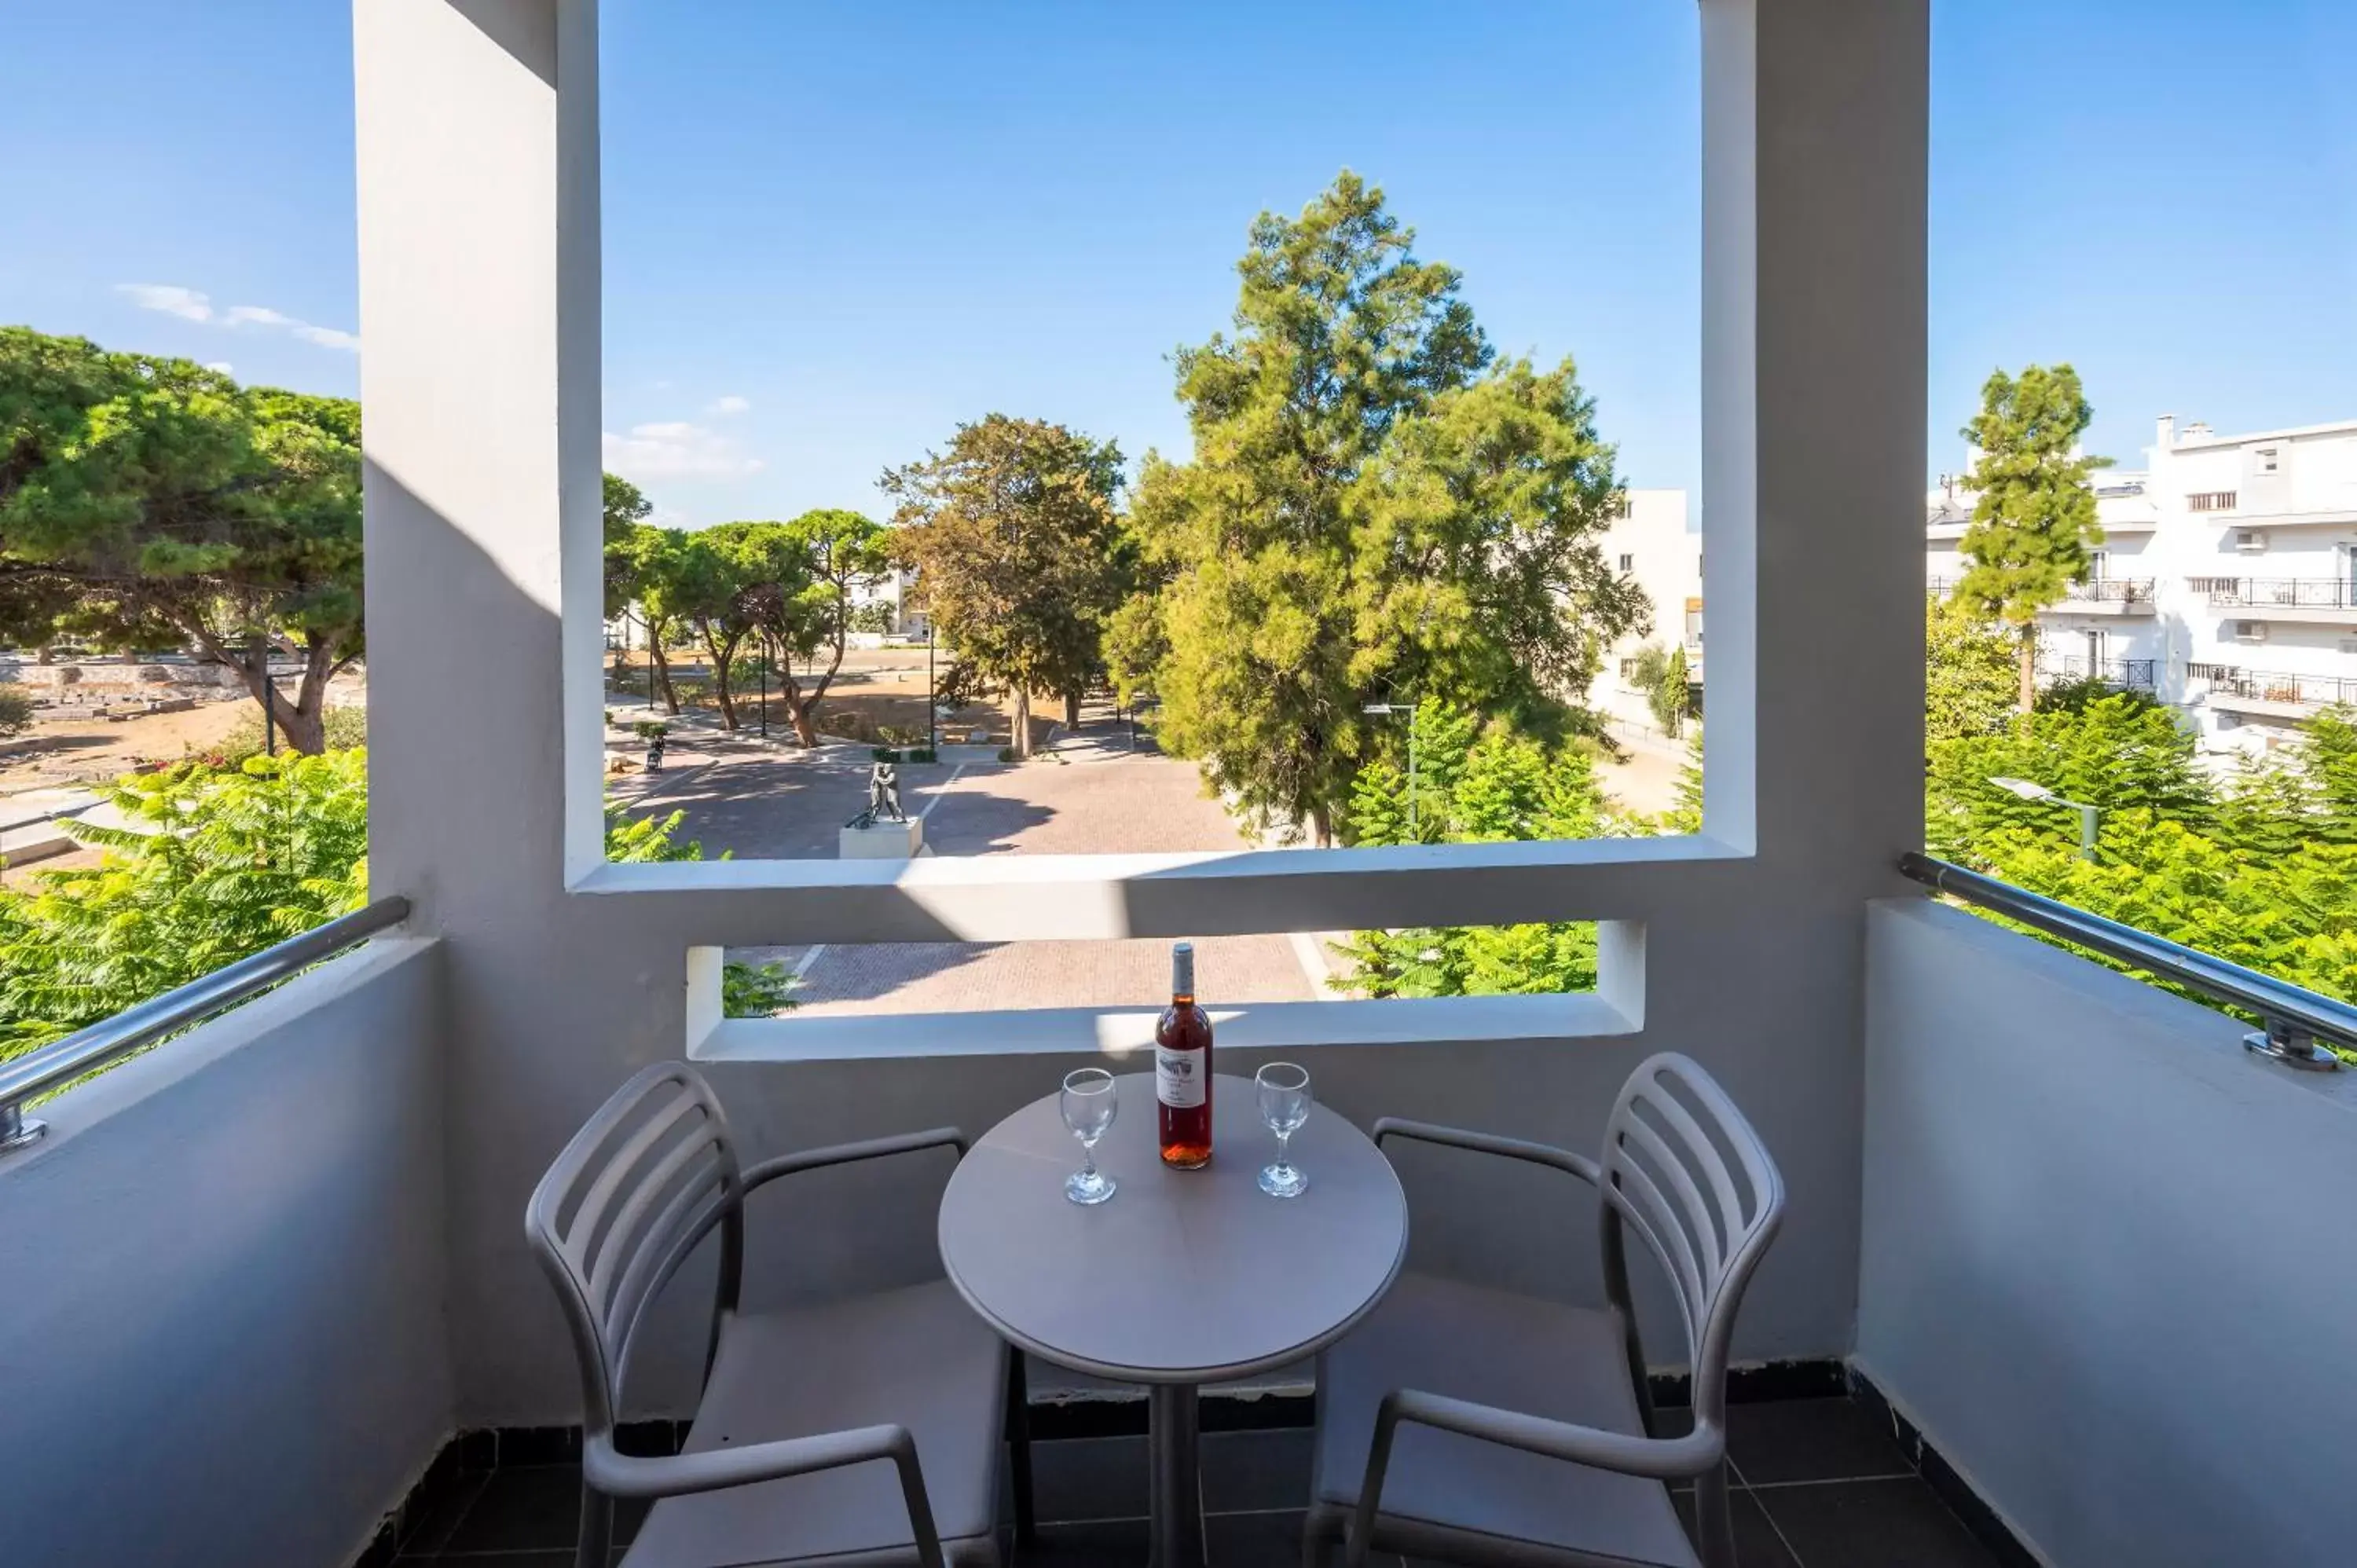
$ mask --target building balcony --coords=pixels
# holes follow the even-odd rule
[[[2190,579],[2190,586],[2212,607],[2249,612],[2248,618],[2291,623],[2357,625],[2357,584],[2345,578],[2212,577]]]
[[[2150,659],[2092,659],[2084,655],[2041,655],[2036,671],[2042,684],[2094,680],[2115,690],[2151,693],[2157,692],[2157,661]]]
[[[2155,580],[2148,578],[2104,578],[2068,585],[2064,599],[2040,611],[2045,615],[2147,617],[2156,614]],[[1954,595],[1963,580],[1959,577],[1933,576],[1927,578],[1926,590],[1929,598],[1943,600]]]
[[[2357,1509],[2329,1469],[2276,1465],[2281,1444],[2322,1451],[2357,1398],[2357,1355],[2341,1350],[2357,1219],[2334,1202],[2260,1204],[2213,1170],[2262,1168],[2291,1193],[2341,1193],[2357,1177],[2357,1073],[2298,1073],[2244,1049],[2245,1024],[1917,893],[1861,903],[1863,1029],[1849,1101],[1776,1095],[1776,1061],[1717,1063],[1792,1179],[1794,1214],[1746,1314],[1729,1436],[1741,1563],[1996,1564],[2017,1540],[2056,1564],[2337,1562]],[[525,1141],[503,1175],[449,1161],[492,1093],[450,1032],[469,1008],[446,942],[397,928],[38,1108],[46,1133],[0,1157],[0,1344],[13,1443],[0,1493],[12,1516],[12,1564],[472,1564],[563,1561],[578,1522],[579,1415],[562,1397],[483,1403],[467,1378],[538,1379],[564,1344],[541,1280],[492,1283],[450,1246],[454,1200],[470,1186],[530,1184],[547,1134],[490,1123]],[[1142,1409],[1117,1390],[1032,1364],[1040,1535],[1013,1563],[1144,1562]],[[1214,1568],[1290,1568],[1308,1496],[1316,1369],[1305,1362],[1206,1403],[1204,1524]],[[948,1075],[921,1061],[813,1121],[776,1068],[706,1063],[741,1125],[790,1144],[934,1121],[982,1130],[1063,1071],[1063,1058],[1016,1054]],[[792,1299],[921,1275],[931,1240],[924,1197],[853,1182],[756,1224],[754,1255],[797,1262],[748,1288]],[[1420,1161],[1401,1165],[1439,1267],[1480,1279],[1505,1268],[1544,1224],[1549,1261],[1593,1252],[1592,1219],[1541,1182],[1492,1184]],[[1368,1056],[1337,1041],[1310,1048],[1325,1116],[1469,1109],[1473,1056]],[[1600,1124],[1631,1050],[1554,1041],[1544,1104],[1520,1073],[1479,1119],[1496,1129],[1577,1144]],[[651,1365],[625,1435],[659,1452],[675,1442],[697,1351],[683,1339]],[[482,1348],[461,1326],[489,1307],[517,1316],[531,1356]],[[789,1243],[853,1200],[870,1226],[805,1251]],[[2357,1030],[2341,1004],[2264,983],[2253,995]],[[1791,1316],[1818,1293],[1850,1305],[1824,1337]],[[1918,858],[1909,873],[1986,902],[1987,886]],[[1652,1380],[1674,1424],[1682,1363],[1668,1359]],[[2097,921],[2082,940],[2145,943]],[[1992,905],[2036,924],[2042,900]]]
[[[371,889],[408,901],[403,920],[227,1012],[217,992],[146,1025],[176,1037],[28,1109],[48,1129],[0,1155],[0,1557],[12,1568],[375,1568],[399,1558],[502,1568],[572,1561],[584,1369],[523,1229],[534,1184],[599,1104],[650,1062],[695,1061],[756,1157],[945,1125],[979,1134],[1086,1064],[1138,1065],[1131,1010],[998,1011],[879,1033],[721,1017],[721,952],[755,946],[1276,939],[1354,928],[1592,922],[1596,986],[1580,993],[1300,1001],[1238,1007],[1219,1024],[1227,1071],[1279,1053],[1309,1069],[1319,1118],[1415,1117],[1593,1153],[1633,1066],[1659,1050],[1689,1055],[1740,1105],[1782,1172],[1784,1219],[1732,1326],[1734,1520],[1745,1568],[1882,1564],[2340,1564],[2357,1532],[2357,1497],[2331,1462],[2357,1402],[2357,1073],[2303,1073],[2244,1049],[2244,1023],[1939,901],[1901,866],[1923,834],[1922,612],[1900,587],[1920,543],[1889,521],[1921,500],[1926,409],[1929,6],[1921,0],[1706,0],[1700,17],[1701,415],[1712,687],[1700,830],[1677,836],[1394,846],[623,864],[604,857],[598,9],[587,0],[366,0],[353,8],[367,567]],[[1604,1275],[1594,1194],[1565,1193],[1563,1171],[1405,1148],[1410,1268],[1556,1303],[1597,1301]],[[755,1309],[940,1279],[939,1192],[876,1164],[824,1171],[751,1208],[743,1292]],[[1033,1364],[1042,1534],[1012,1564],[1135,1564],[1145,1496],[1139,1392]],[[1211,1568],[1297,1563],[1317,1367],[1297,1363],[1205,1405]],[[675,1445],[702,1385],[716,1261],[690,1252],[668,1298],[641,1319],[618,1412],[632,1444]],[[1665,1407],[1693,1370],[1678,1278],[1642,1277],[1635,1305]]]
[[[2269,671],[2213,663],[2196,663],[2188,667],[2189,679],[2206,682],[2208,705],[2215,709],[2260,716],[2296,720],[2311,717],[2327,706],[2357,703],[2357,679],[2287,671]]]

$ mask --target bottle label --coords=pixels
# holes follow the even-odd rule
[[[1174,1109],[1195,1109],[1205,1104],[1204,1067],[1208,1053],[1199,1050],[1180,1050],[1157,1046],[1157,1094],[1160,1104]]]

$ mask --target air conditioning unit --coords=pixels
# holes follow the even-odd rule
[[[2267,639],[2266,622],[2255,620],[2238,620],[2232,623],[2234,640],[2243,643],[2263,643]]]
[[[2235,533],[2235,549],[2240,553],[2264,553],[2267,547],[2266,532],[2259,530],[2238,530]]]

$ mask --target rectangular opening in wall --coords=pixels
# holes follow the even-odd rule
[[[1172,943],[1157,939],[1059,941],[823,944],[726,950],[723,1012],[729,1016],[803,1019],[1066,1009],[1157,1010],[1169,996]],[[1547,924],[1216,936],[1195,940],[1198,1000],[1211,1009],[1265,1004],[1506,994],[1564,994],[1594,991],[1598,969],[1597,929],[1593,921]]]
[[[1079,27],[1057,13],[924,5],[791,16],[614,2],[600,16],[606,628],[600,681],[607,787],[640,812],[682,813],[675,839],[747,861],[1395,846],[1394,819],[1418,818],[1424,842],[1650,832],[1678,805],[1676,767],[1619,744],[1687,728],[1700,708],[1700,16],[1643,0],[1450,14],[1445,48],[1417,49],[1333,3],[1244,18],[1219,8],[1124,12]],[[1442,799],[1481,731],[1540,747],[1545,770],[1593,766],[1594,800],[1500,813]],[[1547,92],[1497,90],[1534,58],[1550,61]],[[1191,84],[1223,83],[1213,149]],[[1302,92],[1305,58],[1335,91]]]

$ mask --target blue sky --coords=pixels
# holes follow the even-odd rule
[[[606,0],[607,410],[611,464],[641,478],[667,516],[694,524],[837,504],[880,511],[873,478],[991,409],[1063,421],[1140,452],[1187,447],[1167,355],[1225,325],[1246,224],[1260,209],[1297,209],[1346,165],[1381,183],[1428,255],[1463,269],[1466,296],[1502,350],[1576,358],[1631,483],[1692,486],[1696,473],[1696,19],[1682,0],[1300,0],[1087,6],[1071,0],[816,5],[750,0]],[[1943,0],[1934,16],[1931,468],[1956,466],[1960,426],[1990,368],[2070,358],[2099,410],[2090,446],[2131,462],[2161,412],[2233,430],[2357,416],[2357,23],[2329,0],[2258,0],[2233,8],[2169,0]],[[356,388],[349,10],[336,0],[96,0],[17,8],[0,64],[0,318],[229,365],[240,378],[346,393]]]

